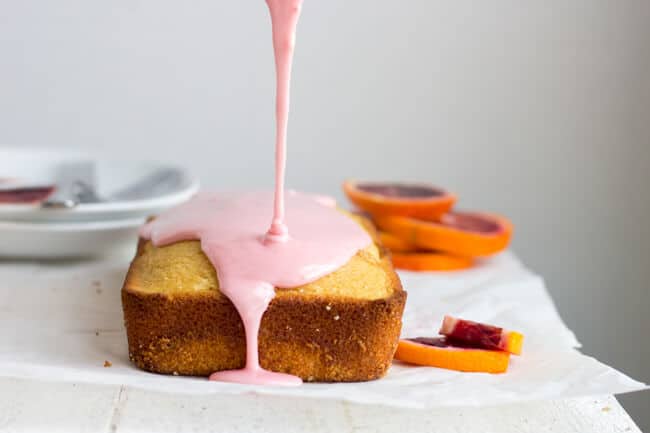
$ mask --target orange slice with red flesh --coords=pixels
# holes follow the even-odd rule
[[[509,244],[512,235],[513,227],[510,221],[502,216],[479,213],[457,212],[451,212],[441,216],[438,222],[424,221],[409,217],[389,215],[374,215],[374,221],[379,228],[398,237],[420,248],[444,252],[455,255],[474,257],[489,256],[504,250]]]
[[[378,232],[378,236],[381,242],[391,253],[391,258],[394,266],[399,269],[417,271],[447,271],[465,269],[473,266],[473,260],[467,257],[455,256],[439,252],[418,250],[415,246],[392,234],[385,232]]]
[[[373,215],[391,215],[406,216],[426,220],[436,220],[451,209],[456,200],[455,196],[439,188],[424,184],[396,183],[364,182],[348,180],[343,183],[343,189],[351,202],[361,209]]]
[[[412,364],[435,367],[465,372],[503,373],[507,370],[509,361],[509,353],[501,351],[488,350],[450,345],[444,337],[432,338],[419,337],[419,338],[400,340],[395,355],[395,359]]]
[[[432,252],[400,253],[396,252],[391,254],[392,263],[396,268],[405,270],[418,271],[450,271],[470,268],[473,264],[473,260],[467,257],[457,256],[442,253]]]
[[[383,246],[390,250],[392,252],[412,252],[417,250],[417,247],[409,243],[401,238],[390,233],[379,231],[378,234],[379,239]]]
[[[520,333],[494,326],[448,316],[445,316],[439,333],[446,336],[448,341],[468,346],[492,350],[499,350],[508,352],[517,355],[521,354],[524,336]]]

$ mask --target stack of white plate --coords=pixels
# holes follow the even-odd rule
[[[197,179],[181,168],[159,163],[149,162],[97,160],[76,152],[8,148],[0,149],[0,258],[63,258],[105,255],[136,245],[138,228],[145,222],[146,218],[187,200],[197,192],[199,185]],[[46,197],[26,201],[25,191],[43,190],[54,186],[53,192]]]

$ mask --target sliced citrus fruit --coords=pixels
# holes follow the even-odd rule
[[[390,233],[380,231],[378,234],[379,239],[383,246],[387,248],[392,252],[411,252],[417,250],[415,246],[402,239],[401,238]]]
[[[502,373],[507,370],[509,359],[509,353],[501,351],[488,350],[450,345],[444,337],[432,338],[418,337],[420,338],[400,339],[395,355],[396,359],[412,364],[435,367],[459,371],[468,372]]]
[[[351,201],[359,208],[373,215],[392,215],[407,216],[425,220],[435,220],[450,210],[456,200],[455,196],[439,188],[424,184],[394,183],[366,182],[348,180],[343,183],[343,190]]]
[[[425,221],[403,216],[375,215],[373,220],[379,228],[423,249],[435,250],[457,255],[473,257],[489,256],[505,249],[509,244],[513,229],[512,224],[505,217],[481,213],[451,212],[441,216],[438,222]]]
[[[439,333],[446,336],[448,341],[459,342],[465,345],[481,348],[495,350],[501,350],[517,355],[521,354],[524,336],[520,333],[494,326],[453,317],[449,315],[445,316]]]
[[[41,202],[49,197],[53,193],[55,188],[52,186],[31,186],[27,187],[5,188],[0,189],[0,204],[28,204]]]
[[[392,263],[396,268],[400,269],[416,271],[446,271],[466,269],[473,265],[473,260],[467,257],[457,256],[442,253],[432,252],[400,253],[396,252],[391,254]]]

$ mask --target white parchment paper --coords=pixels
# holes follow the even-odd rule
[[[395,362],[386,378],[372,382],[343,384],[307,384],[297,388],[248,386],[210,382],[203,378],[164,376],[139,371],[129,363],[119,293],[129,259],[117,258],[95,262],[5,263],[0,266],[0,376],[123,385],[165,392],[203,394],[221,393],[240,394],[244,393],[344,400],[349,402],[419,408],[442,406],[482,406],[534,400],[620,393],[643,389],[645,385],[577,351],[579,343],[558,315],[541,278],[527,271],[512,254],[504,254],[469,271],[437,274],[400,273],[408,295],[402,335],[406,337],[431,336],[436,334],[444,314],[448,313],[521,331],[525,334],[523,356],[512,356],[509,371],[503,374],[462,373],[426,367],[415,367]],[[113,364],[104,368],[105,360]]]

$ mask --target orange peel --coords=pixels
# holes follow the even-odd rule
[[[362,210],[374,215],[389,215],[406,216],[426,220],[436,220],[451,209],[456,201],[456,196],[439,188],[424,184],[389,182],[367,182],[347,180],[343,184],[343,190],[352,203]]]
[[[465,269],[470,268],[473,264],[473,260],[467,257],[457,256],[442,253],[428,252],[404,253],[395,252],[391,256],[392,261],[394,266],[399,269],[415,271],[448,271]]]
[[[419,248],[439,251],[455,255],[471,257],[481,257],[493,255],[507,248],[511,240],[513,229],[512,223],[504,217],[492,214],[460,212],[452,212],[441,216],[439,221],[424,221],[409,217],[390,215],[374,215],[374,221],[380,230],[390,233]]]
[[[444,338],[417,338],[415,339],[403,339],[399,341],[395,355],[395,359],[412,364],[466,372],[502,373],[507,371],[509,360],[509,353],[501,351],[488,350],[473,348],[457,347],[448,345]]]
[[[418,248],[407,242],[399,237],[394,235],[390,233],[379,231],[378,234],[379,239],[382,245],[394,253],[405,252],[414,252]]]

